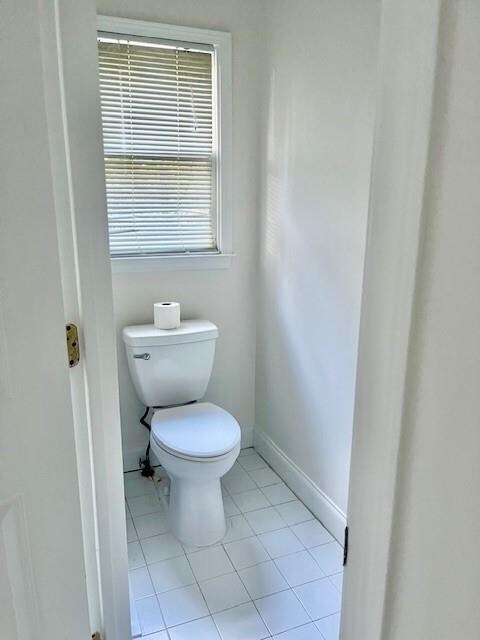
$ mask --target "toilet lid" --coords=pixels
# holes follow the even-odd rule
[[[189,457],[208,458],[220,456],[232,450],[240,441],[240,428],[235,418],[226,411],[211,403],[195,403],[187,405],[157,410],[153,417],[151,425],[151,434],[158,445],[175,453]]]

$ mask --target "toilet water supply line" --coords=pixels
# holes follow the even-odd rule
[[[142,476],[150,479],[155,483],[156,483],[159,489],[159,497],[163,503],[165,508],[168,510],[168,503],[166,498],[169,494],[170,486],[168,477],[166,475],[160,474],[151,466],[150,459],[150,438],[147,446],[144,459],[139,458],[139,464]],[[140,423],[147,428],[148,431],[151,432],[151,425],[145,420],[150,410],[150,407],[147,407],[143,415],[140,419]]]
[[[140,423],[148,429],[149,433],[149,439],[145,454],[145,458],[142,460],[140,457],[139,462],[142,476],[149,478],[153,478],[155,472],[150,462],[150,441],[151,425],[145,419],[150,411],[150,407],[146,407],[146,409],[143,415],[140,419]]]

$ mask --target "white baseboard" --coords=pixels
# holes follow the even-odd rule
[[[133,471],[139,469],[139,459],[145,457],[145,448],[132,449],[134,450],[123,451],[123,466],[124,472]],[[241,433],[241,448],[253,447],[253,427],[242,428]],[[151,464],[155,466],[159,464],[153,451],[150,454]]]
[[[298,497],[314,514],[337,540],[343,546],[346,515],[275,443],[270,437],[260,430],[255,429],[253,434],[254,446],[260,454],[272,467]]]

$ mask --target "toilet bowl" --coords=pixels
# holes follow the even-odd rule
[[[240,451],[240,428],[236,420],[226,411],[211,403],[195,403],[187,405],[157,410],[152,418],[150,443],[152,449],[171,480],[169,511],[169,523],[171,532],[182,542],[190,546],[204,546],[213,544],[225,537],[226,525],[220,479],[231,469]]]

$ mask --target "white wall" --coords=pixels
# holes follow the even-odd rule
[[[379,0],[330,2],[274,0],[181,0],[174,2],[148,0],[134,7],[129,0],[97,0],[99,13],[232,31],[234,60],[234,241],[236,257],[230,270],[113,274],[113,284],[118,343],[123,445],[127,468],[134,467],[148,436],[137,422],[142,410],[130,381],[120,331],[124,325],[150,321],[152,301],[171,298],[181,301],[184,317],[207,317],[221,328],[215,366],[207,397],[232,412],[241,422],[245,445],[250,441],[253,425],[264,438],[256,439],[266,456],[272,442],[313,481],[313,495],[301,495],[321,516],[318,500],[332,509],[340,532],[346,507],[357,346],[373,120],[373,101]],[[269,459],[285,475],[279,459]],[[256,318],[257,287],[260,312]],[[259,331],[256,344],[255,323]]]
[[[480,625],[480,601],[479,597],[480,555],[476,546],[480,535],[480,406],[479,391],[480,369],[480,302],[479,285],[480,263],[480,126],[478,117],[480,100],[480,4],[467,0],[445,4],[441,19],[439,61],[424,214],[423,246],[421,251],[408,378],[395,518],[384,637],[393,640],[422,639],[478,638]]]
[[[260,247],[260,309],[257,331],[256,410],[257,444],[268,458],[281,466],[296,490],[338,535],[342,528],[342,513],[346,512],[354,393],[373,128],[374,85],[380,1],[364,1],[270,0],[267,4],[267,28],[265,36],[265,109],[263,117],[265,156],[262,185]]]
[[[255,267],[256,253],[255,238],[258,179],[258,87],[259,77],[257,49],[261,40],[260,3],[255,0],[240,1],[232,0],[145,0],[139,4],[127,0],[97,0],[98,12],[103,14],[230,31],[233,37],[233,120],[233,190],[234,248],[236,256],[229,270],[113,274],[115,317],[118,333],[119,375],[124,456],[129,467],[137,461],[139,450],[145,446],[148,439],[145,429],[137,423],[142,411],[129,377],[120,331],[124,325],[151,322],[152,302],[172,298],[181,302],[183,317],[202,317],[214,321],[220,329],[214,370],[206,398],[226,408],[239,420],[246,444],[250,441],[254,418],[255,344]]]

